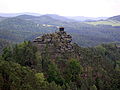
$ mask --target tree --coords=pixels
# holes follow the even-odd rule
[[[97,87],[94,85],[90,87],[90,90],[97,90]]]
[[[56,84],[63,85],[64,84],[64,80],[60,74],[59,69],[58,69],[56,64],[52,62],[48,65],[48,69],[47,73],[48,77],[47,80],[50,82],[54,81]]]
[[[80,90],[88,90],[87,85],[86,87],[85,83],[82,83]]]
[[[2,84],[0,83],[1,90],[26,90],[24,89],[31,90],[35,90],[35,89],[37,85],[36,78],[33,71],[26,67],[22,66],[19,64],[9,61],[10,62],[6,61],[0,60],[0,80],[2,83]]]
[[[2,56],[4,59],[5,60],[13,61],[14,59],[14,62],[18,63],[22,65],[30,66],[31,68],[32,65],[36,65],[37,63],[36,54],[37,50],[36,47],[31,44],[31,42],[27,41],[29,42],[26,41],[18,45],[12,46],[14,47],[8,47],[4,49]]]
[[[2,56],[4,59],[4,60],[8,61],[12,61],[13,60],[12,57],[12,51],[11,47],[7,47],[3,49],[3,52]]]
[[[68,77],[67,75],[67,80],[68,82],[72,81],[72,82],[77,80],[77,76],[78,78],[81,73],[83,68],[82,67],[80,64],[80,62],[75,59],[70,59],[72,60],[68,61],[67,66],[67,70],[66,70]]]

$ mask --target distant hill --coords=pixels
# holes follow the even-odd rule
[[[4,20],[5,19],[7,18],[5,17],[1,17],[0,15],[0,21]]]
[[[45,27],[41,24],[37,24],[33,22],[18,18],[14,17],[16,18],[8,18],[0,22],[0,38],[1,38],[14,42],[21,42],[25,40],[29,40],[36,37],[38,35],[40,35],[47,32],[48,33],[52,31],[50,29]],[[55,30],[54,28],[53,31]]]
[[[99,17],[93,18],[95,17],[88,17],[80,16],[76,16],[74,17],[69,17],[67,18],[72,19],[78,21],[83,21],[81,22],[85,21],[89,21],[87,20],[91,21],[104,20],[108,18],[109,17]]]
[[[54,19],[67,22],[76,22],[76,20],[63,16],[62,16],[55,14],[45,14],[48,16],[52,17]]]
[[[86,21],[90,20],[88,21],[92,20],[90,21],[97,20],[104,20],[108,18],[109,17],[95,17],[97,18],[91,17],[77,16],[62,16],[55,14],[46,14],[32,13],[28,12],[25,12],[21,13],[0,13],[0,16],[5,17],[11,17],[22,16],[26,15],[33,16],[39,16],[37,17],[44,15],[50,16],[51,18],[62,21],[69,22],[83,21],[85,21],[88,20]]]
[[[0,13],[0,16],[5,17],[18,17],[24,19],[32,19],[35,18],[33,19],[37,18],[37,19],[41,17],[39,16],[42,16],[41,14],[35,13]],[[56,20],[58,20],[68,22],[75,22],[75,20],[70,19],[66,17],[57,15],[58,14],[47,14],[43,15],[43,16],[48,16]]]
[[[22,15],[16,16],[16,18],[25,19],[31,19],[38,18],[40,16],[35,16],[24,14]]]
[[[26,14],[27,15],[40,16],[41,16],[41,14],[35,13],[23,12],[25,13],[0,13],[0,16],[5,17],[16,17],[17,16]]]
[[[39,16],[21,15],[16,17],[11,18],[7,18],[1,21],[0,24],[0,38],[7,40],[18,43],[23,41],[26,40],[31,40],[36,37],[42,35],[46,33],[51,33],[57,31],[57,27],[60,26],[61,26],[65,27],[65,31],[70,34],[73,38],[73,42],[75,42],[79,44],[81,46],[94,46],[103,43],[116,42],[120,41],[120,32],[119,27],[117,27],[110,25],[103,25],[105,24],[99,25],[92,25],[88,23],[84,22],[66,22],[59,20],[54,19],[49,16],[45,15]]]
[[[116,15],[118,16],[114,16],[107,19],[109,20],[113,20],[120,21],[120,15]]]
[[[108,19],[110,20],[105,20],[93,21],[86,21],[85,23],[93,25],[107,25],[116,26],[120,26],[120,21],[112,20]]]
[[[62,21],[55,19],[54,20],[51,16],[45,15],[38,16],[26,15],[21,15],[16,17],[17,18],[27,20],[27,21],[31,21],[37,24],[51,24],[52,25],[61,24]]]
[[[23,30],[28,29],[26,30],[31,30],[31,26],[32,28],[34,26],[35,28],[35,24],[34,23],[29,21],[29,22],[23,19],[15,18],[8,18],[0,22],[0,29],[11,30],[21,30],[19,31]],[[24,29],[24,27],[25,27],[25,28]]]
[[[114,16],[109,18],[105,20],[101,20],[93,21],[85,21],[85,23],[93,25],[110,25],[115,27],[119,27],[120,25],[120,15],[116,16]]]
[[[34,19],[34,22],[41,24],[54,24],[60,22],[59,20],[56,20],[52,18],[51,17],[46,15],[44,15],[40,16],[38,19]]]

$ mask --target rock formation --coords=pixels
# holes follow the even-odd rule
[[[44,34],[43,36],[37,37],[37,38],[33,40],[34,46],[35,44],[38,48],[38,49],[41,53],[41,55],[43,55],[47,53],[49,53],[49,56],[53,59],[55,59],[59,57],[64,57],[64,59],[66,55],[66,59],[70,57],[73,57],[74,55],[74,44],[72,42],[72,36],[68,34],[65,32],[63,27],[60,27],[58,32],[53,33],[49,34]]]
[[[34,40],[32,41],[36,44],[37,44],[38,47],[41,47],[41,51],[43,49],[48,45],[49,47],[47,48],[54,48],[54,52],[67,52],[65,51],[72,52],[73,51],[73,47],[71,41],[72,41],[72,37],[65,32],[63,27],[60,27],[58,32],[57,32],[50,34],[46,34],[42,36],[38,37]],[[53,51],[52,49],[51,51]]]

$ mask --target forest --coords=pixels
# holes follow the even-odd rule
[[[45,50],[45,54],[41,54],[41,51],[37,49],[38,48],[29,41],[25,41],[19,44],[10,45],[3,49],[3,51],[1,55],[0,56],[0,90],[120,90],[120,47],[117,45],[112,43],[110,44],[103,44],[93,47],[81,47],[76,44],[74,44],[74,53],[65,52],[62,57],[56,57],[54,61],[51,57],[50,51],[49,53],[46,46]],[[80,58],[77,57],[79,56]]]
[[[6,17],[1,17],[0,24],[0,38],[14,43],[19,43],[28,40],[32,40],[36,37],[47,33],[51,33],[59,30],[58,29],[57,27],[60,26],[65,27],[65,31],[70,34],[73,38],[73,41],[79,45],[85,47],[89,47],[98,45],[104,43],[116,43],[120,41],[120,28],[119,23],[120,23],[119,19],[116,19],[116,17],[119,18],[119,16],[117,16],[113,18],[112,17],[108,20],[102,22],[110,22],[113,24],[117,24],[118,26],[107,25],[103,23],[96,25],[89,24],[85,22],[80,22],[69,19],[71,20],[68,22],[65,17],[65,21],[57,20],[53,18],[48,15],[43,15],[38,17],[29,15],[21,15],[19,16],[14,17],[10,17],[4,18]],[[95,21],[97,22],[92,22],[94,23],[101,22],[99,21]],[[88,23],[93,23],[91,22],[90,22]],[[114,20],[116,21],[113,21]]]

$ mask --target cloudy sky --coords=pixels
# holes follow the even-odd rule
[[[44,14],[58,14],[64,16],[82,16],[97,17],[106,16],[104,17],[108,16],[107,17],[109,16],[120,15],[120,0],[0,0],[0,13],[13,13],[30,12]]]

